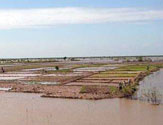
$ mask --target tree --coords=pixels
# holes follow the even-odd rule
[[[55,69],[58,71],[59,70],[59,66],[55,66]]]
[[[140,55],[140,57],[138,57],[138,61],[141,62],[143,61],[143,59]]]
[[[3,67],[1,67],[2,73],[5,73],[5,71]]]
[[[150,65],[147,65],[147,69],[148,71],[150,67],[148,66]]]
[[[66,57],[62,58],[65,60],[68,58]]]

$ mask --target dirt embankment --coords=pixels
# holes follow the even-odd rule
[[[90,99],[94,100],[107,98],[122,97],[123,95],[119,93],[115,94],[112,93],[108,87],[104,87],[90,86],[85,88],[87,89],[82,92],[82,86],[63,86],[45,85],[27,85],[19,84],[11,85],[13,84],[8,84],[8,87],[12,87],[12,89],[8,91],[11,92],[15,92],[32,93],[40,93],[44,94],[40,97],[60,98],[64,98],[81,99]],[[7,87],[6,85],[5,87]]]

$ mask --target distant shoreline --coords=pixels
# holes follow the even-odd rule
[[[132,56],[82,56],[84,57],[80,56],[79,57],[75,56],[74,57],[72,56],[73,57],[69,56],[57,57],[19,57],[13,58],[15,57],[11,58],[0,58],[0,60],[7,59],[5,60],[16,59],[63,59],[64,57],[71,58],[122,58],[129,57],[127,58],[138,57],[163,57],[163,55],[134,55]]]

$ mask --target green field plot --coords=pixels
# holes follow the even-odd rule
[[[134,77],[138,74],[132,74],[126,73],[128,74],[123,73],[121,74],[98,74],[91,76],[94,77],[103,77],[101,78],[110,77]]]
[[[131,66],[127,66],[121,67],[115,70],[118,71],[142,71],[153,70],[157,68],[156,66],[149,66],[149,70],[148,67],[148,65],[129,65]]]

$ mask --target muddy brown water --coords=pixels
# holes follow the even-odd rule
[[[162,125],[163,121],[162,117],[163,115],[163,105],[155,106],[148,103],[143,102],[134,100],[122,99],[110,99],[94,101],[87,100],[83,100],[61,99],[42,98],[37,94],[13,93],[9,93],[1,92],[0,95],[0,124],[7,125],[155,125]]]

